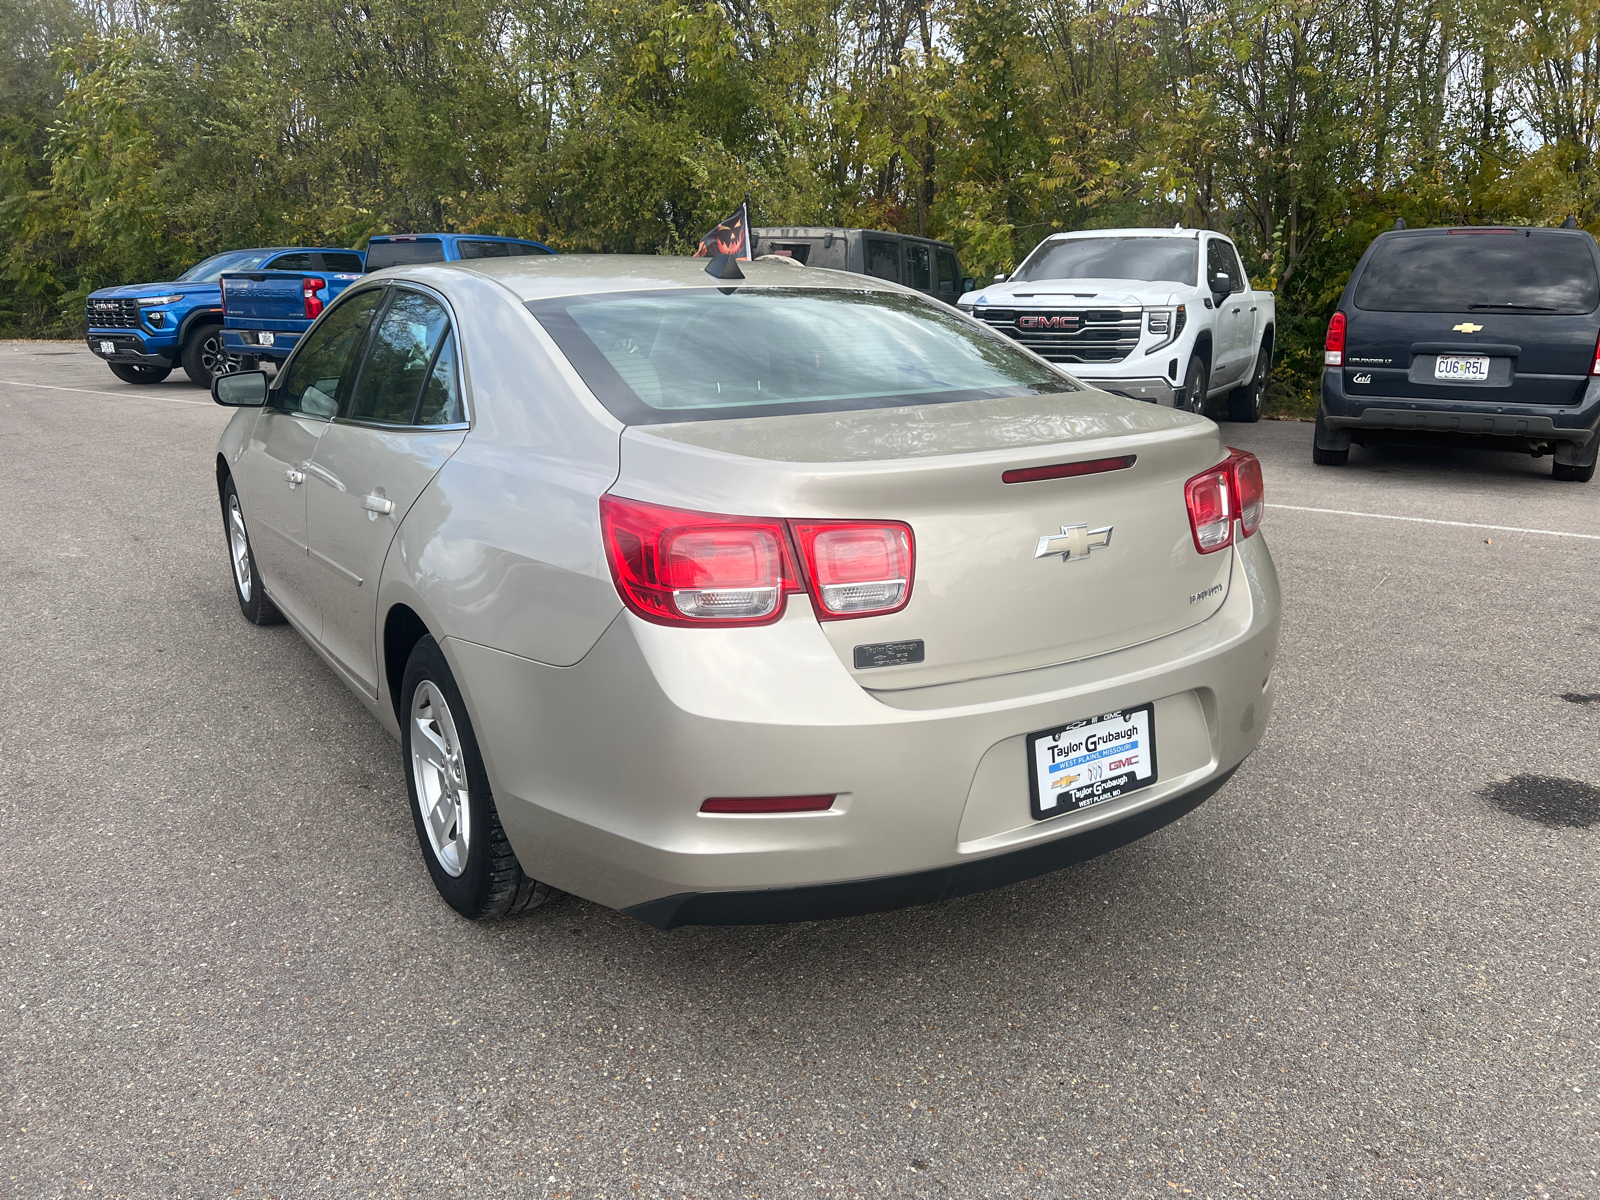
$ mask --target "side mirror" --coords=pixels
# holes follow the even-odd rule
[[[975,289],[976,284],[974,279],[970,277],[964,277],[961,281],[961,287],[962,295]]]
[[[267,377],[264,371],[258,370],[213,376],[211,384],[212,397],[217,404],[230,407],[260,407],[265,405],[267,396]]]
[[[1003,283],[1009,278],[1008,274],[1003,273],[994,275],[992,282],[996,284]]]
[[[1222,296],[1231,292],[1233,285],[1230,275],[1225,272],[1218,272],[1213,278],[1210,285],[1210,289],[1214,296]]]

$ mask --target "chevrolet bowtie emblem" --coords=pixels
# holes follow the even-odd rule
[[[1464,322],[1453,326],[1453,331],[1460,333],[1475,333],[1480,331],[1484,328],[1482,325],[1469,322]]]
[[[1093,549],[1109,547],[1113,528],[1109,526],[1090,530],[1086,524],[1062,526],[1060,535],[1047,535],[1039,538],[1035,558],[1058,555],[1065,561],[1087,557]]]

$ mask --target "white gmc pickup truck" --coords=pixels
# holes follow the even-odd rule
[[[1208,399],[1225,395],[1228,419],[1253,422],[1260,418],[1275,332],[1275,299],[1270,292],[1252,290],[1233,242],[1221,234],[1179,227],[1171,230],[1112,229],[1056,234],[1044,240],[1012,274],[962,296],[957,306],[1054,362],[1064,364],[1082,381],[1110,393],[1203,413]]]

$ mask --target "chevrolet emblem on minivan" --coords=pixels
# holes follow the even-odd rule
[[[1469,322],[1463,322],[1452,327],[1452,331],[1460,333],[1475,333],[1481,331],[1484,327],[1480,324]]]
[[[1039,537],[1035,559],[1059,554],[1064,562],[1087,557],[1092,549],[1109,547],[1113,527],[1109,526],[1090,530],[1086,524],[1062,525],[1060,535],[1048,535]]]

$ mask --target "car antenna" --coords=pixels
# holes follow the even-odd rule
[[[718,254],[712,258],[706,268],[706,272],[715,278],[722,279],[741,279],[746,278],[739,267],[736,255],[732,254]]]
[[[1174,231],[1181,231],[1182,227],[1181,221],[1174,225]]]
[[[1397,217],[1392,228],[1395,230],[1404,230],[1408,228],[1407,224],[1403,217]]]
[[[1578,228],[1578,223],[1574,214],[1569,214],[1562,224],[1561,228],[1568,229],[1574,229]]]

